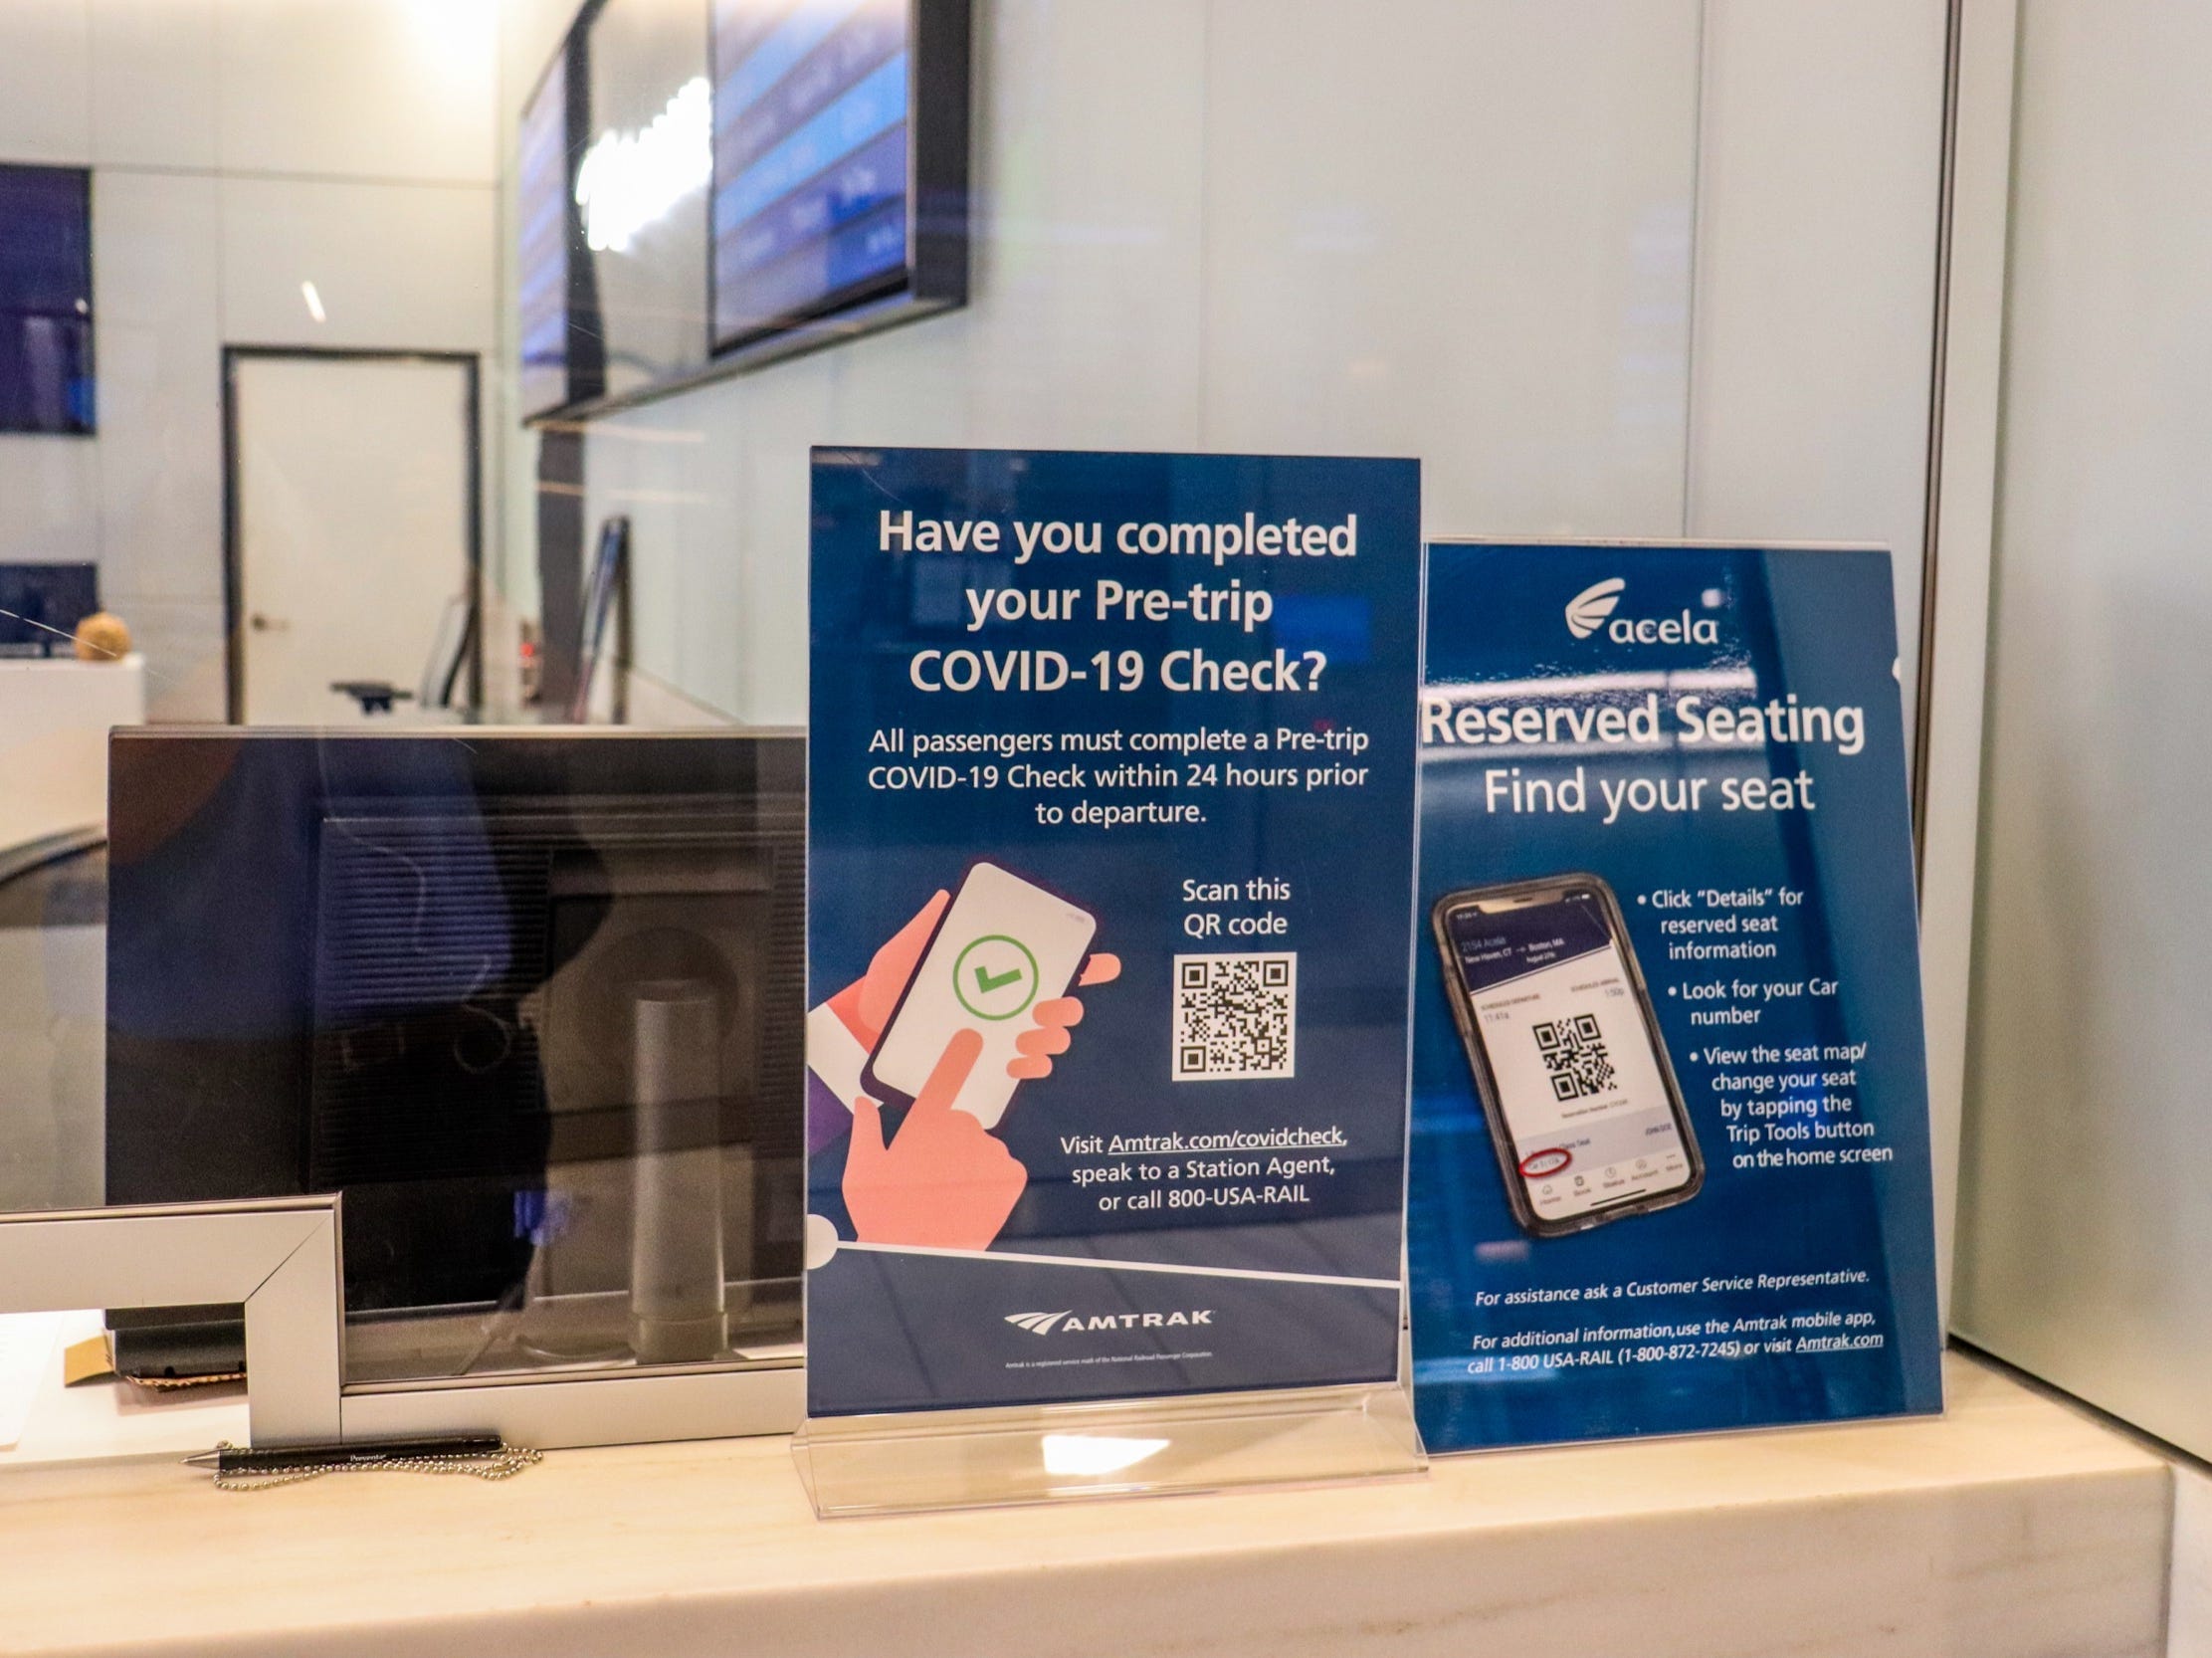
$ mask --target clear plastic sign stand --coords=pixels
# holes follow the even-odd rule
[[[808,1419],[794,1438],[794,1459],[816,1513],[823,1519],[1103,1498],[1205,1493],[1260,1486],[1290,1487],[1415,1478],[1429,1465],[1403,1381],[1383,1383],[1027,1406]]]
[[[1259,1487],[1290,1488],[1413,1479],[1425,1476],[1430,1461],[1413,1412],[1401,1289],[1397,1376],[1377,1381],[980,1407],[808,1416],[793,1436],[794,1463],[819,1519],[1031,1505],[1094,1498],[1192,1495]],[[810,1256],[809,1268],[826,1264],[830,1250]]]

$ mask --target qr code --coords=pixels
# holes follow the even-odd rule
[[[1295,952],[1248,955],[1176,955],[1171,1078],[1176,1081],[1269,1079],[1294,1077],[1297,1024],[1297,957]]]
[[[1616,1075],[1594,1014],[1581,1014],[1555,1021],[1535,1023],[1531,1028],[1539,1053],[1547,1069],[1556,1099],[1563,1102],[1600,1095],[1612,1086]]]

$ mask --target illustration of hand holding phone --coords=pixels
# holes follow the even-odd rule
[[[956,1032],[972,1031],[982,1040],[976,1063],[952,1104],[988,1129],[999,1123],[1021,1079],[1049,1072],[1051,1054],[1065,1048],[1033,1034],[1037,1026],[1064,1028],[1080,1017],[1080,1011],[1053,1008],[1076,977],[1098,926],[1095,918],[1079,907],[991,863],[975,861],[938,920],[882,1030],[862,1078],[877,1100],[916,1099]],[[1043,1070],[1023,1063],[1043,1059]]]
[[[1020,1082],[1048,1076],[1083,1015],[1082,1001],[1066,992],[1072,980],[1086,986],[1111,982],[1121,970],[1115,955],[1085,953],[1098,925],[1090,913],[994,865],[980,861],[970,866],[956,894],[938,893],[877,952],[864,979],[836,998],[840,1015],[872,1048],[861,1081],[844,1184],[847,1207],[862,1241],[982,1249],[995,1238],[1026,1184],[1026,1171],[989,1130],[1000,1121]],[[878,1101],[911,1105],[896,1137],[886,1141]]]
[[[972,1030],[957,1031],[907,1113],[894,1141],[886,1143],[880,1107],[865,1096],[857,1100],[842,1191],[861,1241],[958,1249],[984,1249],[995,1239],[1027,1185],[1027,1171],[1004,1144],[951,1103],[971,1074],[983,1042]]]
[[[1702,1157],[1617,902],[1607,884],[1592,875],[1565,876],[1449,893],[1432,908],[1432,923],[1454,1013],[1474,1073],[1515,1219],[1535,1237],[1559,1235],[1686,1201],[1701,1188],[1704,1172]]]

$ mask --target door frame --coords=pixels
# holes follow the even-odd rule
[[[239,363],[252,360],[375,361],[457,366],[465,371],[465,420],[467,431],[467,504],[465,592],[471,609],[471,630],[467,653],[467,696],[471,710],[482,706],[484,638],[484,485],[481,352],[399,348],[225,344],[222,348],[221,399],[223,496],[223,579],[226,722],[242,724],[244,688],[239,411],[236,378]]]

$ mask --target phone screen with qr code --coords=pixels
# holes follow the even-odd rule
[[[1702,1163],[1613,896],[1595,877],[1574,877],[1453,894],[1434,913],[1460,1030],[1467,1044],[1516,1215],[1524,1228],[1541,1236],[1566,1232],[1686,1200],[1702,1182]]]

